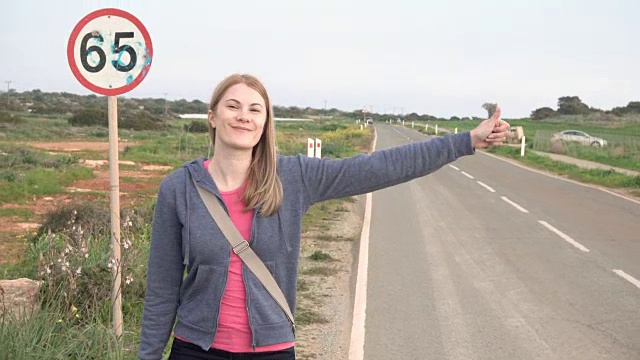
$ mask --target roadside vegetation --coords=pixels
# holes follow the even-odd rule
[[[0,221],[35,221],[41,225],[30,231],[3,233],[0,241],[17,240],[22,248],[20,255],[0,265],[1,279],[29,278],[43,281],[38,312],[26,320],[17,321],[8,315],[0,319],[0,347],[9,359],[45,359],[132,359],[136,358],[145,287],[145,278],[152,218],[157,187],[167,171],[148,178],[122,175],[123,171],[137,171],[144,165],[164,165],[173,169],[196,157],[211,155],[205,119],[161,120],[157,128],[136,130],[137,125],[119,131],[121,147],[120,160],[128,163],[121,165],[121,185],[138,185],[147,182],[149,186],[121,211],[122,281],[124,332],[122,339],[116,339],[111,329],[110,308],[111,271],[109,218],[107,189],[102,194],[69,193],[69,186],[82,181],[97,181],[97,168],[86,167],[85,160],[107,160],[107,150],[53,151],[36,147],[42,142],[71,143],[76,141],[106,143],[108,134],[103,124],[92,123],[86,116],[74,123],[64,116],[40,117],[28,116],[12,117],[2,129],[4,135],[0,140]],[[277,122],[279,152],[284,155],[306,154],[307,137],[323,139],[323,157],[344,157],[367,151],[372,138],[372,129],[361,130],[353,122],[345,120],[322,120],[311,122]],[[317,309],[323,298],[314,293],[311,284],[335,273],[325,264],[331,264],[331,253],[319,252],[302,260],[325,265],[302,275],[298,293],[300,303],[317,304],[298,309],[297,320],[301,326],[326,322],[326,318]],[[304,220],[305,233],[316,231],[341,215],[348,198],[314,205]],[[53,207],[44,214],[35,213],[30,203],[45,196],[72,199]],[[144,117],[141,123],[146,124],[151,120]]]

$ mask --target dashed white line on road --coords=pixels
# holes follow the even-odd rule
[[[512,201],[505,196],[501,196],[501,199],[513,206],[520,211],[524,213],[529,213],[529,211],[516,203]]]
[[[546,221],[539,220],[540,225],[541,224],[550,230],[555,233],[566,241],[574,246],[584,252],[589,252],[590,250],[570,237],[546,222]]]
[[[463,171],[461,171],[462,174],[471,179],[473,179],[475,178],[471,175]]]
[[[450,165],[448,166],[454,169],[459,171],[460,169],[457,167],[453,165]]]
[[[637,287],[640,288],[640,281],[636,279],[630,275],[621,270],[613,270],[616,274],[620,276],[626,280],[630,282]]]
[[[497,192],[494,189],[480,181],[477,181],[477,183],[485,188],[489,191],[493,193]]]

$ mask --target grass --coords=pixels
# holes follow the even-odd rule
[[[631,170],[640,170],[640,136],[626,135],[604,135],[600,133],[589,133],[593,136],[601,137],[607,141],[609,145],[602,147],[595,147],[582,145],[577,143],[565,142],[551,142],[552,131],[538,130],[529,146],[534,149],[540,151],[558,153],[611,166],[625,168]]]
[[[23,208],[0,208],[0,217],[16,217],[23,220],[29,220],[33,217],[34,213],[31,210]]]
[[[319,324],[323,324],[328,322],[327,318],[319,312],[309,308],[305,307],[297,307],[296,309],[295,320],[296,326],[302,325]]]
[[[520,157],[520,149],[512,147],[498,147],[496,148],[491,148],[487,151],[514,159],[538,169],[548,170],[578,181],[600,185],[613,188],[625,188],[635,190],[640,190],[640,176],[629,176],[612,170],[592,169],[584,169],[572,164],[554,160],[547,156],[542,156],[530,151],[525,153],[524,157]]]
[[[313,261],[334,261],[333,257],[329,254],[319,250],[317,250],[309,256],[309,259]]]
[[[65,187],[70,185],[77,180],[93,178],[93,173],[91,169],[77,166],[60,169],[36,168],[29,170],[8,172],[4,171],[4,179],[0,181],[0,203],[23,203],[34,196],[53,195],[63,192]]]

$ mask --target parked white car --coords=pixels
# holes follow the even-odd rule
[[[564,130],[566,131],[559,132],[552,135],[552,141],[558,141],[577,142],[581,144],[590,146],[597,147],[607,146],[607,141],[601,138],[592,136],[584,132],[576,130]]]

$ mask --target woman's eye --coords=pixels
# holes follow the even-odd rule
[[[235,105],[228,105],[228,108],[235,109],[239,108]]]
[[[260,109],[251,109],[252,112],[256,113],[260,113]]]

